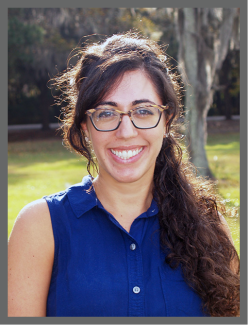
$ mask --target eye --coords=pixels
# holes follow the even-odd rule
[[[135,109],[134,113],[133,111],[134,116],[139,118],[140,116],[140,118],[144,117],[148,117],[153,116],[156,112],[153,107],[140,107],[136,109]]]
[[[105,109],[97,109],[94,115],[97,120],[102,120],[113,119],[117,117],[118,113],[113,110]]]

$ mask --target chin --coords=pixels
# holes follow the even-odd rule
[[[115,179],[117,182],[125,184],[134,183],[138,181],[140,179],[136,177],[124,177],[122,178],[117,178],[119,179],[115,178]]]
[[[138,172],[140,173],[130,173],[126,172],[126,173],[121,172],[123,173],[113,174],[111,175],[117,182],[122,183],[134,183],[142,180],[143,179],[147,178],[145,174]]]

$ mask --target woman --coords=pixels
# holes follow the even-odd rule
[[[156,43],[127,32],[123,35],[114,35],[101,44],[90,45],[81,52],[81,57],[74,67],[56,78],[56,84],[63,92],[62,100],[68,101],[64,114],[64,140],[67,145],[87,158],[89,174],[92,166],[98,169],[98,175],[95,179],[89,175],[82,182],[64,191],[33,202],[22,210],[16,222],[9,241],[9,316],[239,316],[239,261],[225,220],[217,210],[217,199],[209,182],[195,177],[189,162],[183,160],[174,123],[180,115],[180,98],[177,78],[168,68],[166,57]],[[225,211],[218,202],[218,210]]]

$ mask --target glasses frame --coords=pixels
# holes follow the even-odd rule
[[[90,109],[86,111],[86,113],[90,118],[92,124],[97,131],[104,132],[109,132],[117,130],[120,125],[121,124],[123,115],[128,115],[131,121],[135,128],[140,129],[151,129],[157,127],[158,123],[159,124],[162,114],[162,112],[169,108],[169,106],[168,104],[164,106],[165,105],[156,105],[150,104],[148,105],[140,106],[133,109],[131,109],[127,112],[124,112],[114,108],[112,109],[120,114],[120,118],[118,124],[116,128],[108,130],[104,130],[98,129],[94,123],[92,116],[92,114],[98,110],[98,108]],[[158,121],[155,126],[149,127],[140,127],[136,126],[132,118],[132,112],[139,108],[143,108],[141,107],[155,107],[159,110],[160,114]]]

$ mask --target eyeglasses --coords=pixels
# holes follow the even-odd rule
[[[92,109],[87,110],[86,113],[89,116],[92,123],[96,130],[105,132],[112,131],[116,130],[119,126],[122,120],[123,115],[128,115],[132,123],[136,128],[141,129],[148,129],[155,128],[158,124],[160,120],[163,111],[169,108],[168,104],[167,106],[159,105],[154,105],[150,104],[148,105],[143,105],[130,110],[127,112],[123,112],[108,106],[103,106]]]

